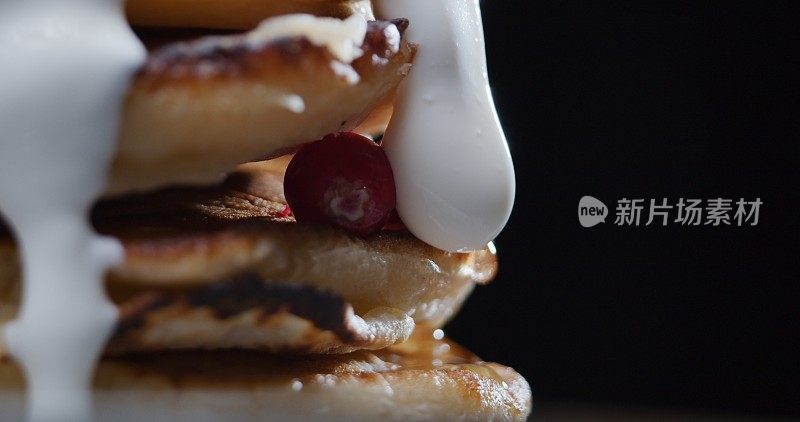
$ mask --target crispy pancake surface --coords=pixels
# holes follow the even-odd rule
[[[169,183],[206,183],[218,181],[220,176],[241,163],[276,154],[336,131],[353,129],[397,86],[410,69],[415,48],[396,36],[409,24],[404,20],[369,22],[366,37],[362,46],[363,55],[349,64],[341,62],[324,47],[316,46],[303,38],[286,38],[262,43],[258,30],[242,35],[208,36],[191,42],[168,44],[152,53],[136,76],[125,103],[116,155],[112,165],[108,190],[111,194],[154,187]]]
[[[97,412],[101,420],[197,420],[219,417],[225,420],[386,420],[525,420],[531,408],[530,388],[524,379],[510,368],[482,361],[452,342],[434,340],[428,332],[418,332],[410,342],[378,351],[325,356],[285,357],[255,352],[190,352],[138,355],[104,359],[99,366],[94,384]],[[20,373],[10,360],[0,361],[0,417],[14,420],[14,410],[21,411],[22,378]]]
[[[440,324],[455,312],[457,305],[476,283],[484,283],[492,278],[496,269],[496,256],[488,249],[467,253],[449,253],[430,247],[406,232],[382,232],[365,239],[325,226],[297,224],[282,214],[283,205],[239,192],[186,189],[175,189],[103,204],[96,210],[95,221],[101,232],[118,236],[126,246],[126,262],[111,273],[112,285],[137,289],[206,284],[251,270],[267,281],[303,283],[340,294],[361,314],[377,307],[390,307],[403,310],[420,322]]]
[[[125,262],[109,273],[106,284],[110,297],[120,306],[123,318],[109,348],[110,352],[202,348],[247,348],[300,353],[339,353],[362,349],[375,349],[404,341],[417,324],[436,328],[452,317],[476,284],[488,282],[496,272],[496,257],[490,249],[469,253],[449,253],[430,247],[406,232],[385,232],[363,239],[329,227],[296,224],[285,206],[280,183],[287,158],[245,166],[216,188],[176,188],[100,202],[92,218],[99,232],[119,237],[125,249]],[[0,245],[0,319],[9,320],[16,311],[19,275],[14,244],[8,236]]]
[[[369,19],[374,19],[370,0],[201,0],[128,0],[125,5],[129,22],[135,26],[153,26],[160,27],[234,29],[241,30],[251,29],[264,19],[275,16],[294,13],[304,13],[322,16],[345,18],[353,14],[360,14]]]
[[[400,310],[393,308],[374,308],[362,317],[355,315],[352,306],[334,293],[319,290],[307,285],[274,283],[265,283],[255,274],[247,274],[204,287],[186,290],[168,291],[152,289],[121,302],[118,326],[107,347],[106,354],[183,349],[256,349],[298,354],[319,353],[345,353],[363,349],[378,349],[405,341],[416,327],[413,319]]]

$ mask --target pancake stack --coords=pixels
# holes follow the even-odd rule
[[[401,35],[411,23],[401,17],[377,21],[369,1],[303,0],[131,0],[128,4],[129,21],[151,51],[130,85],[106,196],[98,200],[90,219],[98,232],[120,239],[126,260],[106,274],[107,293],[119,308],[120,318],[95,377],[96,414],[103,420],[308,420],[371,420],[382,418],[405,420],[525,420],[531,408],[530,390],[524,379],[510,368],[483,361],[443,337],[440,328],[453,317],[475,286],[491,281],[498,267],[493,246],[467,253],[444,252],[426,244],[401,228],[360,237],[329,226],[296,222],[283,194],[283,177],[293,152],[301,145],[335,132],[353,131],[379,139],[391,113],[394,90],[412,67],[416,47]],[[358,14],[369,19],[362,56],[344,65],[326,48],[301,37],[266,40],[261,21],[293,12],[342,19]],[[14,235],[0,223],[0,324],[13,319],[19,302],[20,273]],[[0,417],[5,421],[22,416],[23,377],[0,343]]]

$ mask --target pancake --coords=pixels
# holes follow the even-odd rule
[[[407,20],[369,22],[362,55],[349,64],[341,62],[325,47],[315,45],[303,38],[287,38],[263,43],[259,30],[243,35],[208,36],[186,43],[170,43],[151,53],[145,64],[136,75],[124,106],[117,151],[111,167],[108,194],[116,194],[133,190],[144,190],[170,183],[207,184],[217,182],[220,176],[242,163],[278,154],[333,132],[353,129],[393,91],[410,69],[415,47],[396,37],[407,27]]]
[[[362,317],[355,314],[351,305],[334,293],[319,290],[307,285],[280,283],[267,283],[253,274],[246,274],[205,287],[181,291],[149,290],[121,303],[118,326],[106,349],[107,354],[147,351],[205,349],[254,349],[296,354],[323,353],[345,353],[365,349],[379,349],[405,341],[416,327],[413,319],[400,310],[392,308],[374,308]]]
[[[269,25],[255,28],[263,19],[294,12],[336,18],[373,18],[370,0],[128,0],[128,17],[150,52],[146,63],[137,71],[126,99],[106,196],[95,206],[90,220],[98,232],[121,240],[125,260],[106,274],[106,292],[119,309],[119,319],[98,367],[93,385],[97,420],[112,420],[525,420],[531,409],[531,393],[527,382],[510,367],[484,362],[452,342],[434,339],[432,332],[452,318],[475,285],[490,282],[498,268],[493,245],[471,253],[448,253],[427,245],[404,230],[387,230],[364,239],[327,226],[297,224],[282,192],[283,172],[293,150],[332,132],[352,130],[379,138],[391,116],[396,88],[409,71],[417,47],[403,39],[408,20],[369,21],[361,56],[351,61],[304,38],[268,38]],[[20,290],[18,252],[12,236],[0,220],[0,328],[18,312]],[[0,420],[22,420],[24,385],[22,374],[6,352],[0,335]]]
[[[221,2],[217,0],[128,0],[125,5],[129,22],[135,26],[229,29],[245,30],[253,28],[265,18],[292,13],[304,13],[320,16],[345,18],[355,13],[363,15],[369,19],[374,19],[370,0],[226,0]]]
[[[530,388],[524,379],[512,369],[498,364],[483,362],[453,342],[434,340],[429,333],[418,332],[408,343],[378,351],[335,355],[298,357],[239,351],[162,353],[105,358],[98,367],[94,383],[96,413],[99,420],[127,421],[150,420],[228,420],[239,421],[262,420],[306,420],[313,419],[358,421],[365,420],[525,420],[531,406]],[[7,360],[0,360],[0,420],[19,420],[22,404],[22,375],[13,363]]]
[[[220,186],[205,188],[174,188],[102,201],[95,208],[92,221],[99,232],[119,238],[125,249],[125,261],[107,275],[107,291],[113,301],[120,306],[122,319],[108,350],[112,352],[175,349],[238,347],[297,353],[339,353],[362,349],[375,349],[404,341],[416,326],[440,327],[454,315],[476,284],[486,283],[493,278],[497,267],[494,251],[489,248],[469,253],[450,253],[431,247],[405,231],[385,231],[364,239],[327,226],[296,224],[283,201],[281,181],[287,158],[242,166]],[[0,318],[8,321],[16,312],[19,275],[14,244],[8,235],[0,244]]]

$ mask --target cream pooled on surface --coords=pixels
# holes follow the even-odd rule
[[[410,25],[406,33],[408,40],[419,45],[411,71],[400,87],[392,118],[382,141],[393,168],[397,190],[398,212],[408,229],[420,239],[438,248],[450,251],[476,250],[482,248],[500,232],[509,218],[515,195],[514,171],[507,143],[496,113],[488,82],[482,24],[478,0],[380,0],[378,13],[385,18],[404,17],[409,19]]]
[[[122,0],[0,1],[0,110],[0,209],[13,229],[21,251],[23,274],[22,304],[16,320],[4,327],[4,340],[10,352],[26,371],[29,421],[83,421],[91,419],[90,379],[98,356],[117,318],[116,308],[106,299],[102,281],[105,270],[122,258],[121,246],[113,239],[98,236],[90,226],[87,213],[93,200],[104,188],[108,161],[113,153],[121,105],[132,74],[145,58],[145,51],[123,17]]]

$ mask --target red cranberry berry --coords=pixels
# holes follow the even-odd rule
[[[391,167],[383,149],[368,138],[352,132],[345,132],[327,135],[322,139],[305,145],[297,152],[288,166],[284,179],[284,194],[298,223],[329,223],[362,237],[382,229],[396,205],[394,178]]]

